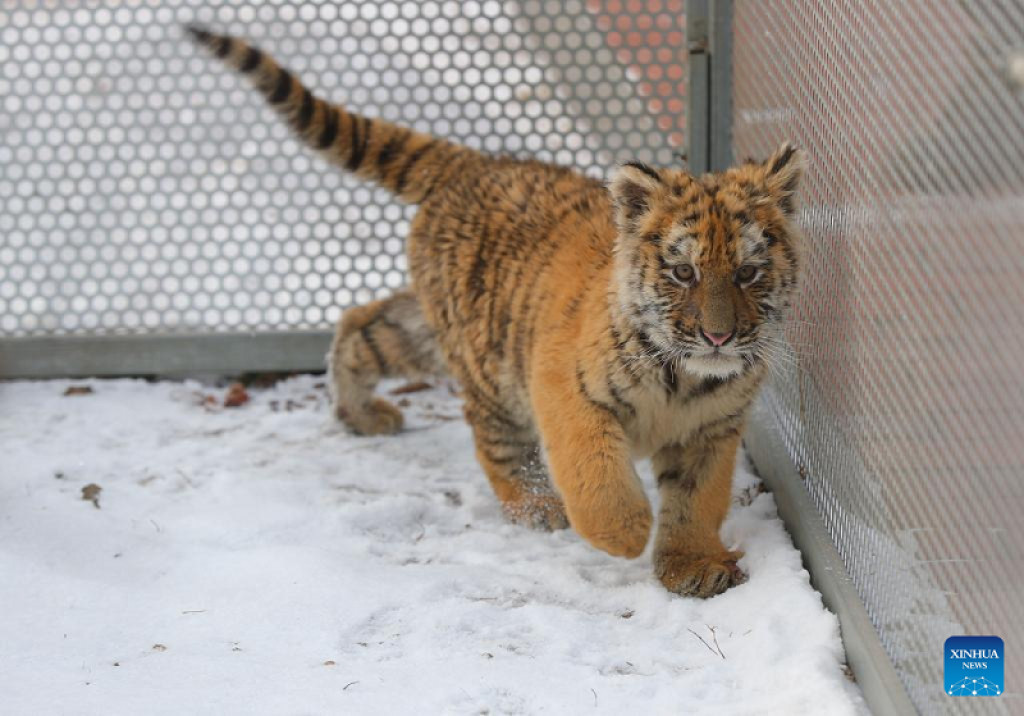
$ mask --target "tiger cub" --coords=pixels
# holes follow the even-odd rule
[[[764,378],[798,274],[797,234],[792,222],[802,154],[786,144],[764,163],[749,161],[721,173],[699,175],[632,162],[619,167],[608,186],[569,169],[536,161],[492,156],[381,120],[360,116],[316,97],[276,61],[240,40],[189,27],[192,36],[230,66],[246,75],[300,137],[334,163],[420,207],[407,237],[411,289],[343,313],[329,356],[336,416],[363,435],[394,433],[403,427],[400,410],[373,392],[380,378],[450,372],[459,382],[479,461],[509,519],[546,530],[571,526],[594,546],[613,555],[635,558],[644,551],[652,524],[652,510],[634,467],[634,458],[652,456],[661,501],[653,557],[656,576],[673,593],[707,597],[721,592],[744,578],[736,563],[743,553],[726,550],[718,534],[730,504],[731,475],[747,412]]]

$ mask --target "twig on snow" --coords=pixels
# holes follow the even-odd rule
[[[708,628],[712,635],[715,647],[723,660],[726,658],[719,644],[717,639],[716,628],[709,625],[704,625]]]
[[[687,630],[702,642],[711,652],[724,660],[725,656],[718,645],[716,636],[714,638],[714,628],[708,627],[711,631],[717,648],[713,648],[705,639],[691,629]]]

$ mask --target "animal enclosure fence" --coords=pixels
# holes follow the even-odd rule
[[[627,158],[671,165],[684,147],[686,63],[683,0],[649,2],[530,0],[519,2],[432,0],[279,3],[206,0],[64,4],[13,0],[0,13],[0,224],[0,335],[4,337],[6,374],[69,372],[122,373],[201,367],[256,368],[284,342],[292,343],[270,366],[320,367],[327,333],[343,308],[387,294],[404,283],[403,241],[411,211],[388,195],[327,166],[299,144],[244,81],[185,41],[181,24],[198,21],[250,38],[295,71],[310,86],[357,111],[396,121],[495,153],[538,156],[598,175]],[[77,347],[71,358],[53,347]]]
[[[765,156],[785,138],[805,148],[811,158],[799,215],[808,239],[806,280],[789,335],[793,360],[775,376],[752,432],[751,455],[762,472],[795,474],[850,578],[848,583],[917,709],[931,713],[953,708],[941,689],[942,641],[952,634],[996,632],[1010,644],[1024,643],[1019,604],[1023,595],[1020,512],[1024,505],[1024,395],[1021,238],[1024,221],[1024,110],[1019,84],[1024,15],[1019,2],[729,2],[718,0],[617,0],[256,2],[180,0],[62,3],[0,1],[0,377],[321,368],[331,326],[343,308],[386,294],[404,283],[403,241],[411,211],[330,167],[299,145],[247,84],[183,40],[181,23],[199,21],[250,38],[327,96],[363,113],[399,121],[482,149],[554,160],[598,177],[621,160],[673,166],[684,153],[694,169],[721,168],[732,156]],[[979,712],[1020,709],[1020,660],[1007,663],[1008,691],[1001,699],[956,699],[957,708]],[[782,447],[768,450],[770,432]]]
[[[1015,713],[1024,708],[1022,661],[1006,660],[1006,693],[998,699],[953,699],[943,692],[943,641],[953,634],[995,634],[1011,644],[1024,642],[1021,510],[1024,506],[1024,316],[1019,309],[1024,300],[1024,95],[1014,68],[1024,47],[1024,7],[1018,2],[825,3],[806,1],[736,4],[734,20],[734,145],[737,156],[760,155],[786,137],[806,148],[812,160],[802,191],[801,222],[809,238],[805,281],[790,332],[794,360],[774,381],[766,397],[769,415],[851,577],[854,586],[916,707],[924,713]],[[755,451],[755,461],[773,459]]]

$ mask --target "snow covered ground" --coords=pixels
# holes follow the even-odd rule
[[[405,395],[408,430],[393,438],[353,438],[330,419],[322,376],[300,376],[251,393],[252,400],[238,408],[221,407],[224,390],[195,382],[63,381],[0,384],[0,691],[4,714],[155,714],[505,714],[863,714],[859,691],[845,678],[837,620],[824,610],[776,513],[771,495],[758,492],[756,479],[742,468],[736,476],[736,503],[724,530],[727,544],[744,549],[749,581],[708,602],[671,596],[652,578],[649,555],[629,562],[592,550],[572,532],[536,533],[506,523],[476,463],[457,400],[445,387]],[[70,385],[91,385],[92,394],[64,396]]]

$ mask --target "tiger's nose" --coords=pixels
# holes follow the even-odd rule
[[[702,333],[706,340],[716,347],[720,347],[726,343],[734,334],[734,331],[731,331],[723,333],[710,333],[702,328]]]

